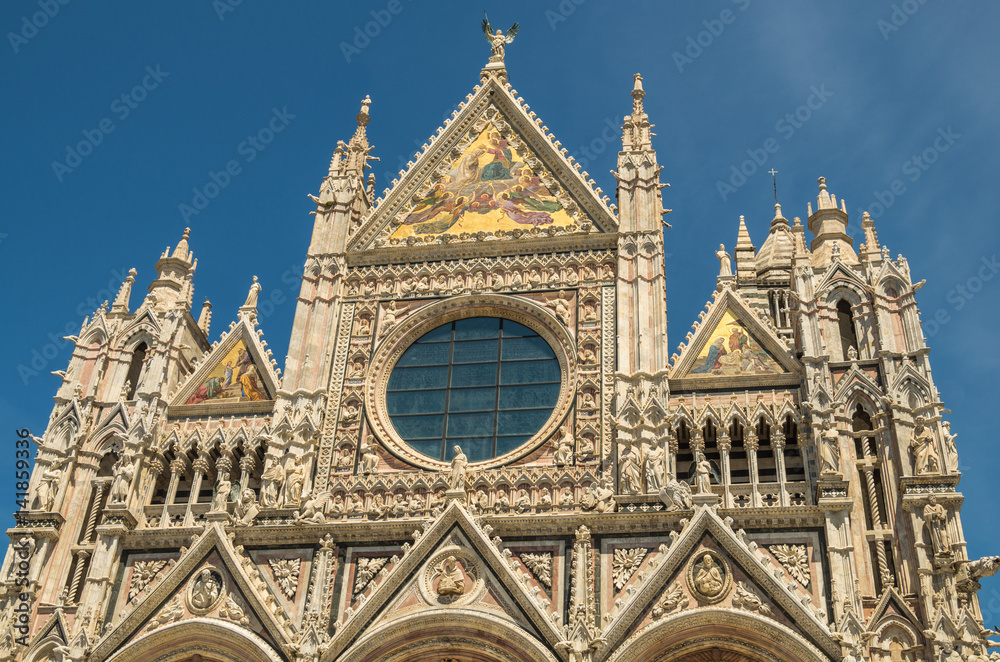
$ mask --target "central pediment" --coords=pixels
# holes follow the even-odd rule
[[[608,200],[579,171],[556,140],[505,83],[488,76],[452,119],[434,135],[429,145],[388,190],[349,242],[349,252],[438,247],[458,243],[499,241],[529,242],[533,239],[582,238],[588,235],[614,233],[617,224]]]

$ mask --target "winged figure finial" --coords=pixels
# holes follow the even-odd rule
[[[519,23],[515,22],[507,31],[505,35],[499,28],[494,34],[492,27],[484,9],[484,18],[482,24],[482,28],[487,41],[490,43],[492,54],[489,60],[491,63],[496,62],[504,62],[505,46],[513,41],[519,30]]]

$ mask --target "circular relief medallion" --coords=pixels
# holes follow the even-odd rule
[[[732,574],[727,564],[716,552],[709,550],[701,550],[695,554],[689,562],[687,569],[687,582],[690,592],[701,602],[711,604],[717,603],[729,593],[732,583]]]
[[[188,608],[194,614],[203,615],[213,610],[221,601],[225,593],[224,588],[224,580],[221,574],[215,567],[208,565],[198,571],[188,583],[186,593],[186,600]]]
[[[420,588],[425,601],[435,605],[455,605],[466,604],[480,597],[485,585],[477,559],[464,550],[456,546],[448,546],[430,558],[424,570]]]

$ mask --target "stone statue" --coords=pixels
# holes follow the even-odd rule
[[[644,471],[646,482],[646,489],[647,493],[657,493],[663,485],[663,465],[664,451],[662,447],[655,445],[648,449],[645,455],[644,467]]]
[[[720,243],[718,251],[716,251],[716,255],[720,262],[720,270],[719,277],[732,277],[731,257],[725,249],[724,245]]]
[[[229,499],[230,493],[232,489],[232,483],[229,479],[229,474],[226,472],[220,472],[216,487],[216,491],[212,503],[210,512],[226,512],[226,505]]]
[[[494,506],[495,511],[499,513],[509,510],[510,502],[507,492],[500,488],[497,492],[496,500]]]
[[[482,24],[482,29],[487,40],[491,46],[491,53],[490,62],[503,62],[505,54],[505,46],[513,41],[519,30],[519,23],[515,22],[508,30],[505,35],[499,28],[493,35],[491,26],[484,12],[484,18]]]
[[[550,491],[546,488],[542,488],[539,500],[539,506],[548,508],[552,506],[552,497]]]
[[[610,480],[606,478],[600,483],[592,483],[583,497],[581,506],[587,510],[593,510],[600,513],[610,512],[614,512],[616,505],[614,498],[614,492],[610,485]]]
[[[978,580],[982,578],[995,575],[1000,568],[1000,556],[987,556],[974,561],[961,562],[955,576],[955,586],[957,591],[965,593],[973,593],[983,588]]]
[[[362,474],[376,473],[379,465],[379,458],[376,452],[373,444],[368,444],[363,447],[359,469]]]
[[[249,488],[245,488],[241,493],[235,507],[234,514],[237,520],[240,524],[245,526],[250,524],[259,511],[259,509],[254,492]]]
[[[712,469],[710,463],[702,452],[698,451],[696,455],[696,468],[695,472],[697,492],[699,494],[711,494],[711,477]]]
[[[574,505],[574,499],[571,488],[567,486],[568,487],[563,487],[559,500],[559,505],[563,507],[570,507]]]
[[[305,481],[305,469],[302,463],[301,457],[295,456],[292,466],[288,471],[286,475],[284,502],[284,506],[298,508],[301,502],[303,486]]]
[[[935,557],[950,557],[952,553],[950,535],[947,528],[948,522],[947,512],[943,505],[937,502],[937,497],[933,494],[928,497],[928,501],[923,510],[924,521],[930,535]]]
[[[451,463],[447,481],[448,479],[449,490],[460,490],[464,489],[464,485],[468,462],[467,456],[462,451],[460,445],[455,445],[453,448],[455,455]]]
[[[926,420],[919,415],[915,421],[914,431],[909,447],[914,459],[914,475],[940,473],[940,463],[938,453],[933,435],[926,425]]]
[[[437,569],[441,575],[437,585],[436,590],[439,595],[443,597],[457,597],[465,594],[465,576],[460,563],[454,556],[448,556]]]
[[[692,507],[692,494],[690,485],[685,481],[679,481],[671,475],[665,485],[659,489],[658,494],[661,500],[668,510],[689,509]]]
[[[117,467],[112,483],[109,494],[109,503],[116,504],[121,504],[126,502],[129,494],[129,490],[134,474],[134,467],[131,459],[126,453],[119,461]]]
[[[951,434],[950,423],[946,421],[941,423],[944,430],[945,447],[947,458],[947,465],[949,472],[958,472],[958,454],[956,440],[957,434]]]
[[[839,433],[836,428],[831,427],[821,433],[820,444],[821,474],[836,474],[840,473]]]
[[[573,456],[573,437],[569,428],[567,427],[557,443],[557,447],[554,456],[554,462],[556,466],[563,466],[571,463]]]
[[[221,584],[213,575],[210,569],[204,568],[200,572],[197,578],[192,585],[190,597],[191,604],[195,609],[206,610],[212,607],[220,595],[221,588]]]
[[[42,477],[37,488],[37,500],[38,506],[47,512],[52,512],[54,507],[59,485],[62,475],[61,465],[51,465],[42,473]]]
[[[586,434],[579,438],[579,446],[576,455],[577,460],[583,462],[593,459],[596,451],[592,437]]]
[[[279,461],[271,459],[271,464],[263,473],[261,478],[262,482],[260,496],[261,505],[266,508],[280,507],[283,502],[283,490],[285,478],[285,471]]]
[[[520,489],[514,504],[518,513],[522,513],[531,508],[531,502],[530,497],[525,489]]]
[[[252,284],[245,302],[243,306],[245,308],[252,308],[256,309],[259,294],[262,288],[258,281],[257,275],[253,275]]]
[[[619,472],[620,490],[622,494],[637,494],[642,492],[642,479],[636,455],[631,447],[626,446],[620,458],[619,467]]]
[[[711,555],[705,554],[702,558],[701,566],[696,573],[694,583],[697,590],[703,595],[709,597],[713,597],[717,595],[722,591],[724,584],[724,580],[721,569],[715,565],[714,560]]]

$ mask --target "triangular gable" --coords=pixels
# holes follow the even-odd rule
[[[405,554],[378,583],[368,599],[355,611],[350,612],[338,628],[335,636],[323,657],[324,661],[334,660],[370,630],[370,624],[389,612],[401,593],[415,582],[424,582],[430,585],[435,581],[432,574],[443,549],[452,544],[462,552],[454,554],[460,563],[481,564],[482,571],[491,575],[509,603],[518,612],[510,615],[553,648],[561,639],[548,614],[530,595],[515,572],[521,568],[516,560],[507,558],[498,548],[501,543],[499,538],[489,539],[490,526],[479,529],[467,511],[454,500],[435,521],[425,526],[425,531],[411,548],[404,547]]]
[[[140,326],[145,324],[151,327],[153,337],[158,336],[161,330],[161,326],[157,320],[156,316],[152,311],[152,307],[144,304],[136,313],[136,315],[127,325],[123,331],[126,336],[129,335]]]
[[[675,363],[671,379],[686,379],[695,384],[722,379],[726,386],[749,381],[754,383],[771,381],[785,377],[782,383],[787,382],[790,375],[797,379],[802,367],[789,353],[783,343],[758,317],[738,295],[727,289],[711,303],[703,322],[699,325],[693,338]]]
[[[880,622],[886,617],[895,615],[905,620],[913,627],[915,632],[921,632],[920,620],[905,602],[894,587],[890,587],[882,595],[878,603],[871,613],[866,630],[875,631]]]
[[[249,577],[244,566],[255,567],[250,559],[240,557],[220,525],[215,523],[193,544],[123,620],[96,643],[92,659],[107,659],[114,652],[146,633],[153,618],[172,605],[186,591],[188,583],[212,555],[226,578],[224,590],[227,594],[237,595],[246,607],[247,616],[252,616],[264,631],[259,633],[280,647],[290,642],[287,617],[281,622],[275,614],[283,614],[282,610],[270,609],[266,603],[274,601],[274,596],[259,595],[257,586],[265,586],[259,579]],[[223,596],[219,605],[225,605],[226,600]],[[107,622],[114,622],[110,616]]]
[[[269,362],[251,322],[243,316],[222,340],[216,344],[197,370],[184,383],[176,396],[172,399],[169,411],[170,416],[249,413],[271,411],[278,386],[278,379]]]
[[[561,152],[554,138],[542,130],[541,122],[528,112],[509,85],[489,75],[452,119],[430,140],[430,144],[386,194],[348,244],[348,251],[353,251],[410,246],[418,242],[448,243],[502,239],[506,241],[567,234],[609,233],[618,226],[609,205]]]
[[[811,599],[807,591],[794,581],[779,582],[777,576],[784,575],[784,571],[766,564],[755,551],[756,543],[748,543],[738,535],[709,507],[701,507],[681,533],[659,558],[657,566],[649,575],[648,579],[633,592],[630,600],[616,616],[604,634],[607,644],[604,650],[614,651],[633,633],[642,627],[644,619],[653,611],[661,596],[670,590],[670,585],[676,581],[697,548],[709,537],[734,566],[730,571],[737,571],[752,583],[751,590],[757,592],[763,603],[774,605],[784,613],[801,635],[834,659],[840,659],[840,647],[832,636],[828,626],[815,609],[807,606]],[[733,582],[730,595],[736,595],[736,582]]]
[[[821,283],[813,290],[818,293],[827,292],[833,289],[838,285],[847,285],[854,289],[860,294],[867,290],[867,285],[861,277],[845,264],[841,262],[835,262],[829,270],[824,274]]]
[[[61,608],[57,608],[47,621],[34,636],[26,651],[31,652],[41,644],[43,640],[58,641],[63,645],[68,644],[68,634],[70,631],[65,621],[65,617]]]
[[[122,434],[126,434],[131,426],[129,420],[128,411],[125,405],[120,401],[114,404],[96,426],[91,438],[97,439],[107,434],[108,430],[113,430]]]

